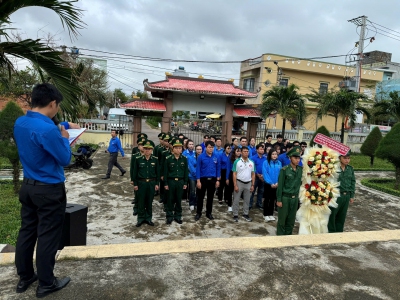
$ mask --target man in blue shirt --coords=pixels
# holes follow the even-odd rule
[[[222,142],[221,138],[217,137],[215,140],[215,144],[214,151],[213,151],[216,155],[221,156],[223,154],[224,150],[222,147]]]
[[[287,151],[288,152],[283,153],[278,156],[278,160],[281,162],[282,166],[283,167],[290,164],[290,157],[286,154],[295,146],[291,143],[287,143],[286,147]],[[300,159],[299,166],[302,166],[302,162]]]
[[[263,168],[263,164],[266,159],[264,155],[264,147],[262,144],[258,144],[256,147],[257,154],[251,157],[251,159],[255,164],[256,169],[255,176],[255,181],[254,188],[251,195],[250,199],[249,208],[251,209],[253,205],[253,199],[255,194],[256,188],[257,190],[257,201],[256,205],[259,209],[263,209],[262,198],[263,198],[264,188],[264,182],[262,168]]]
[[[249,149],[249,156],[250,158],[257,154],[256,142],[255,138],[250,138],[250,142],[248,147]]]
[[[69,135],[63,126],[59,129],[52,120],[58,112],[59,105],[63,98],[62,94],[51,84],[45,83],[36,85],[33,89],[31,97],[32,103],[32,110],[25,115],[17,119],[14,125],[14,136],[23,169],[24,177],[19,195],[19,200],[21,204],[21,226],[16,245],[15,262],[20,279],[16,289],[17,293],[25,292],[30,285],[39,278],[39,284],[36,291],[36,297],[43,297],[65,287],[70,281],[69,276],[58,280],[53,273],[55,262],[55,258],[61,239],[66,206],[66,193],[64,184],[65,180],[63,166],[67,166],[71,159],[71,152],[68,139]],[[36,259],[37,275],[34,271],[33,262],[33,255],[36,244]]]
[[[206,146],[205,143],[206,145],[206,143],[209,139],[209,135],[204,135],[203,138],[203,143],[201,143],[201,146],[203,150],[204,153]]]
[[[195,221],[199,220],[202,214],[203,204],[203,199],[207,191],[206,213],[206,217],[213,221],[212,211],[213,199],[215,189],[219,187],[219,182],[221,174],[220,157],[214,153],[214,144],[212,141],[208,141],[205,143],[206,151],[199,155],[197,161],[196,174],[198,194],[197,205],[197,213],[195,217]]]
[[[124,152],[119,139],[117,136],[117,131],[112,129],[111,133],[111,137],[112,137],[110,140],[108,149],[105,151],[110,153],[110,158],[108,164],[108,168],[106,176],[101,179],[109,179],[110,177],[113,166],[116,166],[121,172],[120,176],[122,176],[127,172],[120,165],[117,160],[118,155],[118,151],[120,151],[123,159],[125,158]]]

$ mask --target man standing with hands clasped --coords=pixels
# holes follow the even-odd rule
[[[340,189],[340,197],[338,197],[336,201],[339,207],[335,208],[329,207],[331,209],[331,213],[328,224],[328,229],[329,233],[339,232],[343,232],[346,217],[349,204],[350,203],[351,205],[354,201],[355,187],[355,181],[356,183],[353,167],[349,165],[350,161],[351,149],[347,154],[339,157],[340,161],[340,170],[339,177],[338,181],[340,182],[339,191]]]
[[[243,217],[246,221],[251,222],[252,220],[249,216],[249,208],[250,196],[254,189],[255,177],[255,171],[256,171],[254,162],[249,158],[249,150],[247,146],[243,146],[241,152],[241,157],[235,160],[232,168],[233,176],[234,189],[233,212],[233,218],[235,222],[238,222],[239,203],[241,195],[243,191]]]
[[[110,153],[110,158],[108,164],[108,168],[106,176],[101,179],[109,179],[110,177],[113,166],[116,166],[121,172],[120,176],[122,176],[127,172],[120,165],[117,160],[118,155],[118,151],[120,151],[123,159],[125,158],[124,152],[119,139],[117,136],[117,131],[115,130],[111,130],[111,138],[109,144],[109,148],[105,151]]]
[[[299,190],[301,185],[301,181],[303,168],[299,166],[301,150],[298,146],[291,149],[287,154],[290,159],[290,164],[282,168],[280,171],[278,182],[277,197],[278,214],[277,235],[291,235],[294,227],[297,209],[298,209],[299,197]]]
[[[16,245],[15,262],[20,279],[16,289],[17,293],[25,292],[30,285],[39,278],[39,284],[36,291],[36,296],[40,298],[65,287],[70,281],[69,276],[61,279],[54,277],[53,273],[55,262],[55,257],[61,238],[66,206],[66,200],[65,179],[63,166],[70,164],[71,152],[68,139],[69,135],[63,126],[59,129],[51,119],[58,113],[59,105],[63,98],[62,94],[51,84],[45,83],[36,85],[32,91],[32,110],[25,115],[17,119],[14,126],[14,135],[23,169],[24,178],[19,194],[19,200],[21,204],[21,226]],[[37,275],[34,271],[33,262],[33,255],[36,244],[36,259]]]

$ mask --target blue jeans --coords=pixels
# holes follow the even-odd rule
[[[196,183],[197,183],[196,179],[189,179],[189,205],[192,206],[197,206],[196,189]]]
[[[264,183],[256,174],[255,180],[254,189],[251,195],[250,200],[249,207],[252,207],[253,205],[253,199],[257,188],[257,203],[256,205],[261,208],[263,207],[262,198],[263,198],[264,188]]]

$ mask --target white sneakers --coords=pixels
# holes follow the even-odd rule
[[[269,220],[271,221],[275,221],[276,220],[273,216],[269,216]]]
[[[232,212],[232,207],[228,207],[228,212]]]
[[[192,211],[194,210],[194,206],[192,204],[190,207],[191,212]]]
[[[265,223],[266,222],[273,221],[277,220],[272,216],[264,216]]]

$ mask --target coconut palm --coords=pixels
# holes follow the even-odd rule
[[[0,67],[7,71],[8,78],[2,78],[1,83],[6,84],[5,80],[11,80],[11,74],[17,72],[11,58],[27,59],[39,73],[42,82],[51,81],[60,91],[63,95],[65,101],[62,101],[61,106],[63,113],[73,119],[75,118],[74,106],[79,103],[77,94],[81,93],[72,70],[66,66],[61,56],[62,52],[56,51],[45,44],[39,39],[35,40],[30,39],[26,39],[18,41],[13,41],[8,34],[7,30],[11,29],[10,15],[20,9],[31,6],[37,6],[47,8],[52,10],[59,15],[63,26],[67,28],[71,38],[76,37],[79,29],[83,28],[84,24],[81,20],[82,11],[73,5],[76,0],[69,1],[47,0],[12,0],[0,1],[0,37],[2,42],[0,42]]]
[[[376,116],[388,116],[394,118],[397,123],[400,119],[400,98],[399,93],[398,91],[394,91],[389,93],[390,100],[383,100],[378,102],[374,104],[374,108],[378,110],[373,114]]]
[[[283,118],[282,133],[283,138],[285,134],[286,121],[291,119],[296,116],[299,125],[304,124],[307,114],[305,106],[305,101],[302,97],[298,92],[299,88],[294,84],[290,84],[289,86],[274,86],[263,94],[263,98],[260,109],[262,115],[265,119],[270,113],[275,112],[277,113]]]

